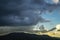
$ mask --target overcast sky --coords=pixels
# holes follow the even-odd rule
[[[37,23],[40,22],[40,26],[42,24],[45,25],[47,28],[49,28],[49,29],[60,23],[59,19],[60,20],[59,16],[60,17],[60,14],[59,14],[60,12],[59,12],[60,11],[60,3],[59,0],[9,0],[8,2],[7,0],[0,0],[0,26],[25,26],[25,27],[28,26],[29,29],[31,26],[36,25]],[[49,24],[47,25],[47,24]],[[48,26],[48,25],[50,25]]]

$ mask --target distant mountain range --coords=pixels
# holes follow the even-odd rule
[[[54,38],[47,35],[38,35],[25,33],[11,33],[9,34],[4,36],[0,36],[0,40],[60,40],[60,38]]]

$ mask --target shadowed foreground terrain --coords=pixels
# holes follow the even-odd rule
[[[53,38],[49,36],[45,35],[38,35],[25,33],[10,33],[10,34],[2,36],[0,36],[0,40],[60,40],[60,38]]]

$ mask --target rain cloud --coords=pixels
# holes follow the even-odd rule
[[[50,4],[45,2],[45,0],[0,0],[0,26],[28,26],[35,25],[39,22],[49,22],[49,20],[44,19],[43,16],[40,16],[44,13],[43,12],[49,11],[47,12],[52,12],[53,11],[57,8],[60,7],[60,6],[59,2],[58,4]]]

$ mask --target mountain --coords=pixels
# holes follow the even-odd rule
[[[0,36],[0,40],[60,40],[60,38],[54,38],[47,35],[38,35],[25,33],[10,33],[10,34],[2,36]]]

